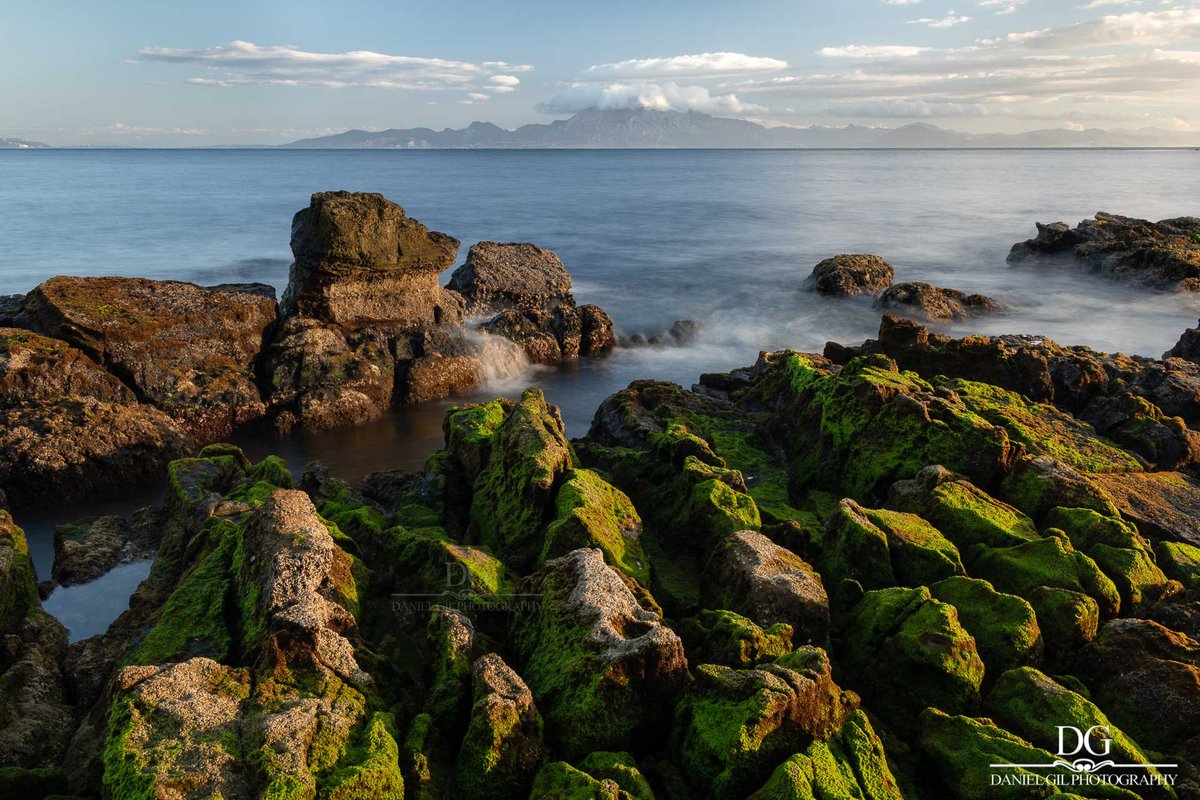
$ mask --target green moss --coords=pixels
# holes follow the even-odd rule
[[[67,794],[68,782],[65,774],[61,768],[54,766],[43,766],[29,769],[10,766],[0,768],[0,797],[27,800]]]
[[[942,795],[960,800],[1025,800],[1059,794],[1059,788],[1050,782],[1056,779],[1080,796],[1102,800],[1138,800],[1138,794],[1106,784],[1076,786],[1071,780],[1073,773],[1064,768],[1046,769],[1013,768],[1003,771],[1021,783],[993,785],[994,763],[1029,764],[1052,764],[1058,758],[985,719],[949,715],[935,708],[929,708],[920,715],[920,750],[940,784]]]
[[[654,800],[654,794],[649,783],[639,770],[637,764],[631,755],[625,752],[613,752],[599,751],[590,754],[578,763],[578,768],[599,781],[610,781],[616,784],[630,800]]]
[[[1119,612],[1121,605],[1120,597],[1116,587],[1091,558],[1074,550],[1065,537],[1049,536],[1011,547],[999,548],[981,548],[979,553],[970,560],[972,572],[979,577],[987,579],[999,590],[1027,598],[1037,587],[1048,586],[1084,593],[1096,600],[1103,615],[1114,616]]]
[[[16,525],[8,511],[0,508],[0,565],[5,565],[0,571],[0,633],[15,633],[26,616],[41,610],[40,600],[36,586],[36,576],[23,530]]]
[[[101,758],[103,765],[103,785],[106,792],[113,800],[153,800],[156,796],[153,777],[150,773],[150,754],[139,742],[139,717],[130,698],[123,698],[116,701],[109,711],[107,728],[108,734]]]
[[[950,576],[963,574],[964,570],[957,548],[933,526],[917,515],[887,510],[867,510],[867,518],[886,534],[892,566],[900,585],[925,585]]]
[[[955,607],[961,624],[972,636],[989,675],[997,675],[1014,667],[1037,662],[1041,655],[1043,645],[1041,633],[1034,610],[1028,602],[1016,596],[995,591],[989,583],[983,580],[955,576],[930,585],[930,591],[934,597]]]
[[[322,782],[321,797],[330,800],[404,800],[404,782],[399,766],[399,749],[395,740],[393,719],[390,714],[376,713],[368,721],[355,744],[347,749],[332,774]]]
[[[935,487],[928,498],[926,511],[928,519],[962,551],[974,545],[984,545],[988,547],[1007,547],[1038,539],[1039,534],[1032,520],[1014,507],[997,500],[968,482],[962,481],[948,481]]]
[[[935,599],[927,587],[910,589],[898,588],[869,591],[852,611],[843,631],[839,660],[847,672],[849,685],[862,693],[867,703],[892,725],[901,730],[911,727],[916,714],[928,705],[951,710],[970,710],[976,705],[985,669],[974,639],[961,624],[955,607]]]
[[[1048,514],[1047,524],[1063,530],[1076,548],[1091,557],[1102,571],[1117,587],[1123,607],[1129,610],[1143,610],[1160,597],[1168,579],[1155,563],[1150,545],[1139,534],[1134,526],[1122,520],[1104,516],[1090,509],[1058,507]]]
[[[970,411],[1006,430],[1013,441],[1023,445],[1031,454],[1049,456],[1086,473],[1120,473],[1141,471],[1141,464],[1136,458],[1098,435],[1092,427],[1050,405],[1031,402],[1018,394],[993,385],[958,379],[937,378],[934,385],[956,392]]]
[[[689,662],[693,664],[711,663],[743,668],[754,666],[760,662],[771,660],[792,651],[793,627],[784,623],[778,623],[765,630],[749,619],[731,611],[705,609],[696,617],[684,620],[678,628],[684,641]]]
[[[1156,545],[1159,563],[1164,573],[1172,579],[1180,581],[1189,592],[1200,593],[1200,547],[1181,542],[1162,541]]]
[[[168,490],[164,505],[170,511],[177,514],[189,515],[210,493],[225,494],[242,474],[242,458],[235,455],[219,455],[214,457],[177,459],[168,465]]]
[[[629,795],[623,793],[611,782],[603,782],[563,761],[547,763],[538,771],[529,797],[541,800],[630,800]]]
[[[283,459],[273,455],[265,458],[260,462],[249,467],[247,471],[245,480],[252,483],[266,482],[279,488],[290,489],[296,488],[294,478]]]
[[[648,587],[650,583],[650,566],[639,541],[642,524],[640,517],[628,497],[589,469],[576,469],[567,473],[555,500],[556,518],[547,529],[539,563],[581,547],[597,547],[604,553],[606,562]]]
[[[202,447],[196,457],[204,459],[225,456],[231,456],[238,462],[243,469],[251,467],[251,463],[241,448],[233,444],[227,443],[213,443]]]
[[[714,542],[731,533],[743,530],[758,530],[761,526],[761,518],[752,497],[736,490],[717,477],[696,483],[692,488],[681,516],[695,528],[690,533],[701,535],[706,541]]]
[[[1050,510],[1065,503],[1074,507],[1086,507],[1106,516],[1115,517],[1119,515],[1113,500],[1102,488],[1091,479],[1066,465],[1045,457],[1026,456],[1018,460],[1013,469],[1002,483],[1001,490],[1005,499],[1035,519],[1040,519]]]
[[[1096,638],[1100,622],[1100,607],[1092,597],[1082,593],[1065,589],[1042,586],[1030,593],[1028,600],[1035,611],[1047,650],[1056,655],[1073,655],[1079,647]]]
[[[887,534],[868,517],[868,512],[858,504],[847,498],[840,503],[828,522],[819,564],[821,575],[831,591],[837,594],[843,581],[852,580],[857,582],[862,589],[872,590],[897,586],[897,579],[893,567]]]

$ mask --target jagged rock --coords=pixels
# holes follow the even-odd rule
[[[455,238],[430,230],[416,220],[406,216],[402,208],[376,193],[315,192],[308,206],[293,217],[291,245],[295,259],[281,306],[285,315],[310,317],[348,327],[385,324],[390,330],[415,331],[423,327],[462,321],[462,299],[439,286],[438,274],[453,264],[460,244]]]
[[[1074,671],[1087,685],[1095,702],[1099,703],[1110,719],[1145,747],[1174,753],[1200,729],[1200,643],[1149,620],[1117,619],[1105,624],[1096,639],[1079,651]]]
[[[511,243],[479,242],[471,247],[465,263],[452,274],[448,287],[460,293],[466,301],[468,314],[478,316],[497,313],[511,309],[522,311],[551,312],[561,307],[574,308],[575,302],[571,292],[571,277],[556,254],[529,243]]]
[[[146,559],[153,555],[162,531],[163,520],[158,509],[146,508],[134,513],[129,519],[119,516],[108,516],[85,519],[56,527],[54,541],[55,553],[52,576],[57,583],[64,586],[91,581],[103,575],[119,564]]]
[[[599,306],[592,304],[586,304],[579,307],[580,325],[580,342],[579,351],[581,356],[588,357],[595,357],[608,352],[616,346],[616,340],[613,321],[610,316]]]
[[[481,330],[493,335],[505,338],[519,345],[532,363],[551,365],[556,365],[562,361],[563,355],[560,343],[550,328],[551,317],[544,312],[527,313],[516,309],[506,309],[481,326]]]
[[[543,562],[582,547],[598,547],[605,555],[606,562],[647,587],[650,583],[650,565],[641,545],[642,521],[629,498],[590,469],[575,469],[565,474],[555,500],[555,519],[547,528],[539,561]]]
[[[1027,600],[1035,610],[1039,626],[1043,633],[1045,646],[1049,655],[1061,657],[1077,654],[1078,649],[1095,638],[1100,627],[1100,608],[1096,600],[1085,593],[1043,585],[1029,593]]]
[[[652,741],[665,730],[672,698],[687,684],[687,662],[681,640],[663,623],[660,615],[641,606],[618,572],[606,565],[599,550],[581,549],[549,562],[521,585],[520,593],[539,595],[539,607],[514,614],[512,642],[523,664],[521,672],[532,691],[546,724],[547,737],[566,758],[577,758],[596,750],[626,749],[641,741]],[[579,725],[579,719],[591,719],[591,724]]]
[[[940,288],[924,282],[906,282],[889,286],[875,301],[874,307],[909,315],[936,322],[959,321],[1001,311],[1004,307],[993,299],[981,294],[969,294],[953,289]]]
[[[785,623],[777,623],[764,629],[749,619],[732,611],[704,609],[698,616],[681,621],[679,632],[684,641],[689,661],[696,664],[720,664],[736,668],[751,668],[763,661],[769,661],[792,651],[793,627]]]
[[[891,285],[894,277],[894,268],[878,256],[866,254],[842,254],[824,260],[816,264],[806,284],[819,294],[831,296],[847,296],[865,294],[877,295]]]
[[[181,282],[112,277],[82,278],[61,276],[45,281],[26,296],[20,315],[23,326],[70,342],[127,383],[139,397],[166,412],[196,438],[207,442],[226,436],[236,427],[265,414],[265,407],[255,382],[255,361],[276,319],[276,306],[270,299],[242,292],[216,291]]]
[[[474,701],[469,725],[458,756],[456,769],[458,788],[468,796],[482,799],[511,800],[528,797],[533,778],[542,757],[542,721],[534,704],[533,696],[524,682],[497,654],[486,654],[473,664]]]
[[[1200,546],[1200,517],[1195,510],[1200,507],[1200,483],[1190,476],[1181,473],[1162,472],[1155,473],[1094,476],[1094,481],[1111,499],[1123,518],[1136,524],[1139,530],[1152,538],[1181,541]]]
[[[954,606],[961,624],[976,642],[976,648],[986,667],[988,676],[1000,674],[1015,667],[1039,663],[1043,650],[1043,638],[1034,609],[1028,602],[1016,596],[996,591],[987,581],[961,576],[953,576],[933,584],[928,588],[935,599]]]
[[[798,555],[776,544],[761,534],[749,530],[731,534],[719,543],[710,558],[701,583],[701,597],[704,605],[711,608],[723,608],[744,614],[760,626],[767,627],[780,623],[792,625],[796,642],[825,643],[829,626],[829,600],[819,574]]]
[[[0,327],[5,327],[12,326],[16,320],[21,305],[25,299],[25,295],[19,294],[14,294],[10,295],[0,295]]]
[[[959,712],[968,711],[977,706],[985,665],[978,655],[975,639],[961,626],[955,606],[935,600],[927,587],[913,589],[895,588],[867,592],[847,620],[838,654],[839,662],[846,671],[846,683],[860,690],[868,706],[899,731],[910,730],[917,714],[928,706]]]
[[[1198,327],[1186,329],[1175,346],[1163,354],[1163,359],[1178,358],[1194,362],[1200,363],[1200,323]]]
[[[815,742],[823,742],[835,734],[858,705],[858,697],[834,684],[828,655],[817,647],[804,647],[753,670],[738,670],[716,665],[702,665],[695,670],[696,679],[679,702],[670,746],[691,785],[704,796],[716,798],[742,798],[764,781],[779,761]]]
[[[132,391],[79,350],[64,342],[24,330],[0,328],[0,487],[14,506],[67,502],[92,494],[123,489],[132,483],[158,477],[168,461],[192,447],[192,440],[166,413],[137,402]]]
[[[1048,226],[1038,225],[1038,238],[1013,245],[1008,257],[1009,262],[1019,262],[1039,255],[1072,252],[1085,269],[1112,279],[1160,290],[1199,291],[1200,285],[1200,217],[1182,217],[1154,222],[1100,212],[1091,220],[1085,220],[1070,231],[1062,222]]]
[[[67,648],[67,632],[59,622],[43,611],[36,587],[36,577],[24,534],[6,510],[0,509],[0,768],[16,767],[31,769],[58,766],[77,723],[62,668]]]

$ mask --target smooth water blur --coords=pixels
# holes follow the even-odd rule
[[[819,350],[828,339],[855,344],[877,331],[879,316],[866,298],[833,301],[800,291],[815,262],[842,252],[875,252],[895,265],[898,278],[988,294],[1011,307],[1010,313],[945,328],[955,334],[1025,332],[1109,350],[1158,356],[1200,315],[1200,304],[1188,297],[1128,289],[1068,268],[1006,265],[1010,245],[1034,235],[1034,220],[1078,222],[1100,210],[1155,219],[1200,213],[1193,203],[1200,180],[1200,152],[1190,150],[866,151],[192,151],[0,151],[0,294],[24,292],[52,274],[122,274],[213,283],[239,281],[287,282],[289,222],[314,191],[340,189],[381,192],[426,224],[463,240],[460,261],[476,240],[531,241],[558,252],[574,277],[577,298],[606,307],[623,333],[662,331],[678,318],[696,318],[706,326],[702,342],[688,348],[629,350],[561,371],[537,371],[473,395],[512,394],[535,382],[562,408],[570,435],[583,435],[599,401],[635,378],[663,378],[690,385],[700,373],[750,364],[762,349]],[[282,441],[242,437],[251,453],[281,452],[295,468],[317,458],[350,481],[377,469],[415,469],[440,443],[443,402],[399,411],[355,429],[301,434]],[[41,575],[48,575],[53,523],[81,516],[81,509],[67,509],[26,522]]]

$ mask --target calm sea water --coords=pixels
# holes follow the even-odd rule
[[[877,330],[879,316],[865,299],[830,301],[799,291],[815,262],[839,252],[876,252],[896,266],[898,280],[918,280],[991,295],[1013,309],[1006,315],[948,327],[953,334],[1027,332],[1110,350],[1157,356],[1200,316],[1200,304],[1186,297],[1133,291],[1066,269],[1011,267],[1004,262],[1011,243],[1034,235],[1034,220],[1076,222],[1100,210],[1152,218],[1200,214],[1195,191],[1200,182],[1198,151],[0,151],[0,294],[24,292],[52,274],[122,274],[212,283],[242,280],[286,284],[290,219],[315,190],[344,189],[382,192],[424,223],[470,244],[479,240],[531,241],[558,252],[574,277],[577,298],[608,308],[622,332],[657,332],[683,317],[703,322],[704,340],[689,348],[629,351],[566,371],[532,373],[481,393],[513,393],[525,384],[539,384],[563,410],[571,435],[583,434],[599,401],[635,378],[656,377],[691,384],[699,373],[750,364],[762,348],[820,349],[827,340],[857,343]],[[440,444],[443,403],[397,412],[366,426],[275,441],[246,440],[253,453],[281,452],[297,467],[317,457],[351,481],[375,469],[416,467]],[[95,505],[25,516],[40,575],[49,573],[53,524],[99,510]],[[122,609],[133,565],[103,589],[73,594]],[[102,625],[111,610],[81,617],[77,610],[62,610],[76,636]],[[118,510],[155,499],[144,492],[107,505]]]

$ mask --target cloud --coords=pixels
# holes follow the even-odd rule
[[[933,48],[918,46],[894,45],[847,45],[835,47],[824,47],[816,52],[823,57],[876,59],[877,58],[899,58],[910,57],[929,52]]]
[[[1142,5],[1142,0],[1091,0],[1086,4],[1075,7],[1082,10],[1091,10],[1106,6],[1135,6]]]
[[[881,0],[886,5],[910,5],[918,3],[921,0]]]
[[[1014,13],[1019,8],[1026,4],[1027,0],[979,0],[978,4],[980,8],[991,9],[995,9],[996,15],[1006,15]]]
[[[579,76],[580,80],[609,80],[716,77],[781,70],[789,66],[787,62],[779,59],[753,56],[732,52],[715,52],[665,57],[627,60],[590,66]]]
[[[606,84],[596,83],[577,83],[567,87],[552,99],[537,106],[540,112],[555,114],[573,113],[590,108],[607,109],[646,109],[662,111],[694,111],[717,114],[738,114],[765,111],[762,106],[742,102],[734,93],[713,95],[707,87],[697,85],[680,86],[673,82],[659,83],[637,82],[615,82]]]
[[[931,18],[929,17],[909,20],[907,24],[922,24],[932,28],[948,28],[957,26],[970,21],[971,17],[957,14],[954,10],[950,10],[946,16],[938,18]]]
[[[1146,12],[1134,12],[1104,16],[1097,19],[1071,25],[1009,34],[999,39],[981,41],[988,45],[1018,44],[1024,47],[1046,49],[1078,49],[1126,45],[1157,46],[1200,40],[1200,8]]]
[[[510,73],[530,71],[531,65],[514,65],[499,61],[472,62],[361,51],[327,53],[307,51],[289,46],[261,46],[247,41],[235,41],[227,45],[198,49],[151,47],[140,49],[138,60],[186,65],[202,69],[202,74],[186,79],[189,83],[224,87],[249,85],[310,86],[329,88],[362,87],[421,91],[459,89],[477,93],[485,87],[497,91],[513,90],[521,81]]]

